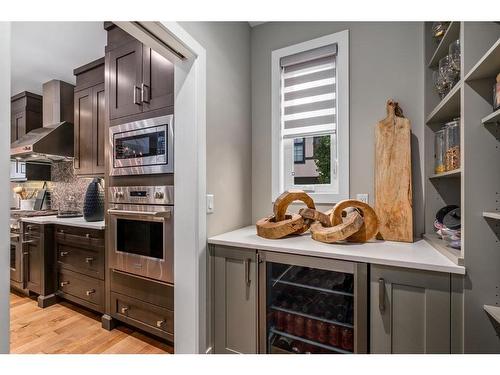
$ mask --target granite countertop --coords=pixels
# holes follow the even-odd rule
[[[70,218],[59,218],[55,215],[51,216],[29,217],[22,218],[22,221],[25,222],[41,224],[54,224],[65,225],[84,228],[94,229],[101,230],[105,229],[105,221],[89,222],[85,221],[84,217]]]
[[[443,255],[425,240],[419,240],[413,243],[406,243],[387,241],[375,241],[362,244],[347,243],[339,244],[328,244],[319,242],[312,239],[309,233],[276,240],[267,239],[257,236],[255,226],[250,226],[209,238],[207,243],[218,245],[222,245],[253,249],[320,257],[375,264],[458,274],[465,274],[465,268],[454,263]]]

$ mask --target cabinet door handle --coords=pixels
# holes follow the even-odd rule
[[[60,251],[60,256],[63,257],[68,255],[68,252],[64,251],[62,251],[61,253]]]
[[[128,312],[129,308],[130,307],[125,306],[121,308],[121,312],[122,314],[126,314]]]
[[[142,83],[141,86],[141,101],[144,103],[149,103],[150,98],[149,97],[150,89],[149,91],[149,86],[144,83]],[[145,95],[145,88],[147,88],[147,95]]]
[[[248,287],[251,283],[250,274],[250,265],[251,259],[246,258],[244,262],[245,270],[245,282]]]
[[[86,291],[86,295],[89,296],[95,293],[95,290],[93,289],[88,290]]]
[[[93,257],[88,257],[86,258],[85,259],[86,264],[87,263],[91,263],[94,259]]]
[[[383,278],[379,278],[378,282],[379,284],[379,310],[383,313],[385,310],[385,281]]]
[[[162,328],[163,324],[166,323],[165,320],[160,320],[156,322],[156,326],[159,328]]]
[[[70,284],[70,282],[68,281],[64,281],[60,283],[60,286],[63,287]]]
[[[137,91],[141,89],[138,86],[134,85],[133,88],[134,92],[133,93],[133,100],[134,104],[139,105],[143,104],[139,101],[137,99]]]

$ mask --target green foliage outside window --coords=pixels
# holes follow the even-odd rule
[[[316,171],[319,173],[318,180],[320,184],[329,184],[330,182],[331,164],[331,158],[330,154],[331,150],[330,140],[330,136],[321,136],[323,137],[318,137],[316,143],[315,141],[314,159],[316,166]]]

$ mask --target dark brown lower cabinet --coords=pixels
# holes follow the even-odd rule
[[[69,226],[56,225],[55,230],[55,254],[57,261],[57,293],[58,297],[63,298],[101,313],[105,312],[105,286],[104,282],[105,278],[105,259],[104,230],[89,229]]]
[[[46,307],[56,302],[54,292],[55,292],[54,278],[55,265],[53,247],[54,249],[53,238],[53,227],[50,225],[44,225],[27,223],[23,223],[22,236],[22,245],[24,281],[24,287],[31,292],[38,294],[38,303],[40,307]]]
[[[110,274],[110,317],[119,321],[140,329],[149,333],[165,339],[173,343],[174,341],[174,285],[163,283],[140,277],[133,276],[120,271],[111,270]],[[110,329],[115,324],[109,324],[109,317],[103,318],[103,327]]]

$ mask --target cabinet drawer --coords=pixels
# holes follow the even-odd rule
[[[170,310],[174,310],[174,289],[173,285],[157,282],[141,277],[133,276],[119,271],[113,270],[110,274],[110,285],[112,291],[123,295],[132,296],[147,303],[166,308]]]
[[[98,311],[102,311],[104,304],[104,282],[100,280],[83,275],[78,273],[63,269],[59,269],[58,276],[58,288],[60,296]]]
[[[89,248],[75,246],[58,241],[56,249],[57,251],[57,260],[60,267],[85,274],[86,275],[104,280],[104,248],[87,247]]]
[[[174,311],[164,308],[127,296],[117,293],[111,292],[111,315],[116,318],[132,325],[159,336],[173,341],[174,333]]]
[[[39,238],[40,236],[41,230],[41,226],[37,224],[25,223],[24,226],[23,234],[26,236]]]
[[[81,228],[66,226],[56,226],[56,233],[55,237],[58,244],[60,243],[70,245],[87,248],[92,248],[96,249],[104,247],[104,231],[100,230]]]

